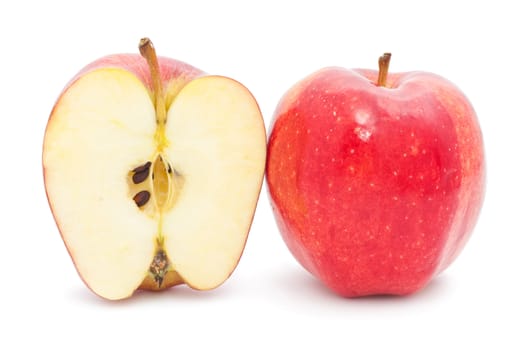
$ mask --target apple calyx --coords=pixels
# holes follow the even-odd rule
[[[382,87],[386,87],[387,78],[390,60],[391,58],[391,53],[385,53],[381,56],[380,56],[378,61],[379,67],[379,71],[378,75],[377,86]]]
[[[168,258],[164,249],[158,249],[155,254],[149,268],[149,272],[155,283],[160,289],[167,274],[171,264]],[[163,246],[163,244],[157,241],[157,246]]]

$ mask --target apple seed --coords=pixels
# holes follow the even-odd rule
[[[133,173],[132,180],[134,184],[138,184],[143,182],[148,177],[150,168],[152,163],[150,162],[152,161],[148,161],[148,162],[141,166],[137,167],[132,171]]]
[[[144,190],[137,193],[133,198],[133,199],[138,207],[141,207],[145,205],[149,200],[151,195],[150,195],[149,191]]]

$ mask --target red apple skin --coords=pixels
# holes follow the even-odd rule
[[[437,75],[421,72],[389,74],[385,87],[376,86],[378,72],[370,70],[352,70],[332,67],[318,71],[298,83],[285,94],[276,109],[269,139],[266,174],[270,198],[277,223],[285,243],[300,264],[338,294],[349,297],[384,294],[405,295],[420,290],[436,275],[448,267],[461,251],[473,230],[482,206],[485,186],[485,165],[482,135],[475,112],[465,96],[452,83]]]

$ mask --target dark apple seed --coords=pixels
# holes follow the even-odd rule
[[[137,172],[141,172],[146,170],[149,171],[149,169],[152,163],[150,162],[152,161],[149,161],[144,164],[140,166],[139,166],[132,170],[132,172],[137,173]]]
[[[149,169],[146,169],[145,171],[134,173],[132,177],[132,180],[134,184],[138,184],[141,183],[146,180],[149,174]]]
[[[137,193],[133,198],[133,199],[138,207],[142,207],[144,205],[148,202],[150,198],[150,194],[148,191],[144,190]]]
[[[151,162],[149,161],[143,165],[133,169],[133,173],[132,180],[134,184],[138,184],[143,182],[144,181],[145,181],[149,174],[149,171],[151,166]]]

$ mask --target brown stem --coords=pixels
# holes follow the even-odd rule
[[[383,55],[379,57],[379,69],[377,85],[383,87],[385,87],[387,79],[389,65],[391,57],[391,53],[384,53]]]
[[[149,38],[141,38],[139,45],[139,49],[141,56],[145,58],[148,64],[152,81],[153,86],[153,90],[155,102],[156,116],[157,123],[162,126],[166,124],[166,109],[165,100],[162,83],[160,75],[160,69],[155,49],[152,42]]]

